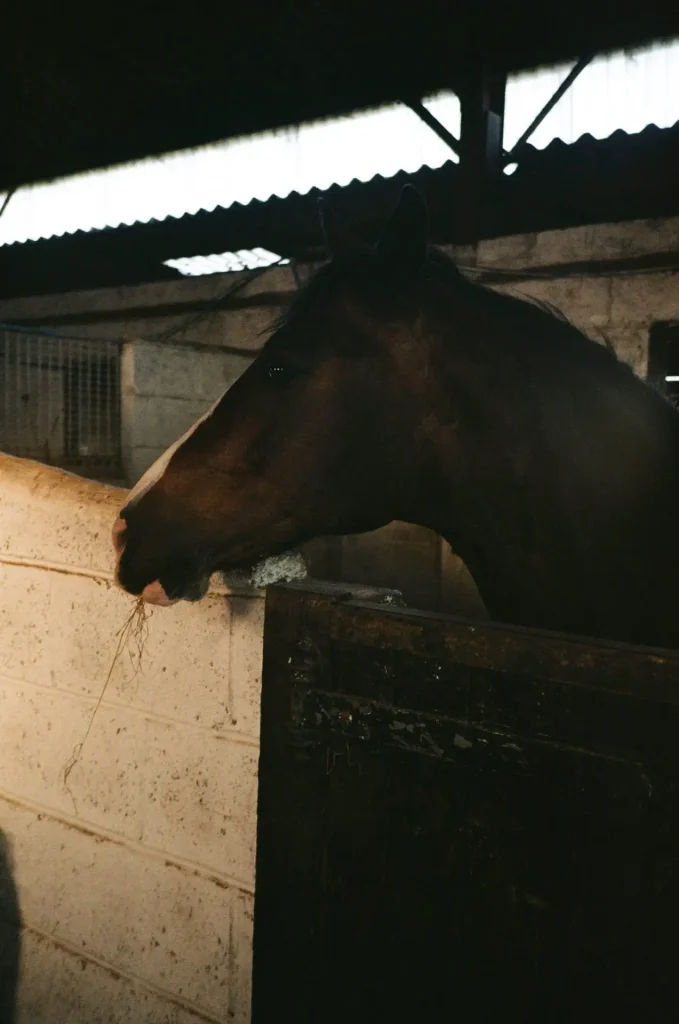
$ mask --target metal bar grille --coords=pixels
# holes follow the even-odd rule
[[[33,332],[1,328],[0,333],[0,451],[37,460],[100,479],[116,480],[122,477],[120,379],[121,345],[118,341],[98,341],[60,337],[50,332]]]

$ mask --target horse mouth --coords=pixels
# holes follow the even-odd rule
[[[205,566],[186,559],[166,562],[153,572],[152,565],[139,565],[136,559],[130,557],[130,551],[121,547],[117,552],[118,556],[115,571],[115,581],[120,588],[132,596],[138,598],[151,605],[168,606],[181,601],[196,602],[204,598],[209,589],[211,574]]]
[[[278,583],[287,583],[303,579],[308,575],[306,562],[299,551],[293,550],[257,561],[252,564],[234,569],[215,570],[221,577],[225,586],[233,590],[252,589],[261,590]],[[176,577],[171,581],[163,578],[162,573],[159,578],[145,585],[140,591],[138,587],[133,591],[126,586],[124,580],[117,579],[122,587],[152,606],[166,607],[183,601],[194,603],[201,601],[207,594],[210,586],[211,574],[205,574],[180,581]]]
[[[148,604],[165,607],[175,604],[180,601],[197,602],[203,599],[207,593],[210,585],[210,575],[195,578],[185,583],[178,585],[176,581],[171,585],[164,583],[162,577],[151,582],[140,588],[132,589],[118,578],[117,581],[120,587]]]
[[[211,557],[206,551],[180,552],[171,557],[159,557],[133,534],[131,541],[126,523],[119,519],[113,526],[113,544],[116,555],[116,582],[123,590],[151,605],[168,606],[183,601],[195,603],[203,599],[209,591],[211,577],[217,573],[230,590],[266,589],[270,585],[302,579],[308,574],[306,564],[297,547],[281,546],[263,557],[258,557],[255,544],[232,546],[228,552],[213,553]]]

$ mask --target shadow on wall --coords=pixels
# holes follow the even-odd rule
[[[16,1003],[20,964],[22,923],[17,893],[12,874],[11,853],[9,843],[5,835],[0,830],[0,1023],[11,1024],[15,1021]]]
[[[474,582],[464,563],[451,551],[449,545],[433,532],[410,524],[395,521],[380,529],[359,535],[320,538],[303,546],[311,576],[318,579],[388,588],[400,591],[408,607],[435,612],[443,612],[469,619],[487,619],[488,615]]]

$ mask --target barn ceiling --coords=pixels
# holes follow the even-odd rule
[[[409,6],[364,0],[280,0],[273,3],[195,2],[174,6],[142,0],[135,4],[24,3],[5,4],[2,27],[0,189],[278,127],[451,88],[457,90],[482,56],[493,67],[513,71],[679,34],[679,6],[663,0],[573,0],[559,5],[536,0],[469,0],[463,2],[432,0]]]

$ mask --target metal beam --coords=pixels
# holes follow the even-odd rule
[[[530,137],[544,120],[581,73],[588,65],[595,55],[591,54],[578,60],[568,75],[517,141],[511,151],[504,158],[505,165],[512,161],[516,152]]]
[[[501,73],[481,71],[467,81],[465,88],[460,90],[461,114],[461,129],[460,150],[461,162],[466,163],[466,171],[485,179],[494,176],[502,170],[504,152],[502,148],[506,81],[506,76]]]
[[[504,161],[504,154],[502,146],[503,136],[506,77],[504,72],[479,66],[474,74],[469,76],[459,93],[461,106],[460,171],[460,226],[465,241],[474,242],[480,237],[482,229],[482,214],[492,187],[492,183],[500,178]]]
[[[7,192],[5,197],[0,207],[0,217],[3,215],[10,201],[14,195],[17,190],[17,187],[11,189]]]
[[[441,138],[456,155],[460,156],[460,143],[438,120],[424,105],[420,100],[408,99],[403,99],[403,104],[408,107],[440,138]]]

